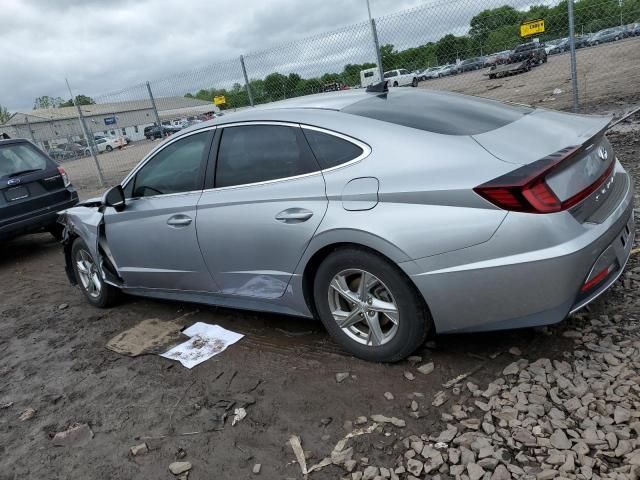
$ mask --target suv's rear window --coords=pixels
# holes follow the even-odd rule
[[[515,121],[534,110],[529,107],[503,103],[493,100],[444,92],[423,92],[412,90],[372,96],[343,108],[343,112],[431,132],[449,135],[476,135],[497,129]]]
[[[32,171],[45,170],[48,164],[46,157],[31,145],[26,143],[13,144],[0,145],[0,178],[12,176]]]

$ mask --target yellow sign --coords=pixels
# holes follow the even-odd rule
[[[520,28],[520,33],[521,37],[527,37],[545,32],[545,25],[543,19],[538,19],[536,20],[532,20],[521,23]]]
[[[216,105],[221,105],[226,103],[226,101],[225,96],[221,96],[215,96],[213,100],[213,103]]]

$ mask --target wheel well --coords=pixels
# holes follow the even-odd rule
[[[361,244],[345,242],[328,245],[315,252],[306,264],[303,274],[303,295],[308,308],[315,318],[319,319],[313,299],[313,283],[317,270],[322,262],[332,253],[338,250],[349,248],[353,248],[363,250],[381,257],[388,261],[392,265],[394,265],[397,269],[407,280],[422,302],[430,317],[431,315],[426,300],[410,278],[403,270],[399,268],[395,262],[385,255],[374,249]]]

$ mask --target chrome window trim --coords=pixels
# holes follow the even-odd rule
[[[253,121],[237,122],[219,125],[218,128],[223,129],[228,127],[232,127],[252,125],[277,125],[291,127],[296,127],[304,129],[313,130],[323,133],[335,136],[358,146],[362,150],[362,154],[352,160],[336,166],[304,174],[252,183],[222,187],[215,187],[202,191],[205,192],[222,191],[241,188],[266,185],[274,183],[300,179],[330,172],[356,163],[369,156],[372,150],[368,144],[349,136],[325,128],[293,122],[260,120],[262,121]]]
[[[218,125],[210,126],[180,135],[170,138],[168,142],[157,146],[148,153],[120,183],[123,189],[124,189],[141,168],[145,166],[152,158],[170,145],[189,136],[208,131],[218,129]],[[177,195],[175,194],[165,194],[163,195],[158,195],[146,197],[131,197],[134,198],[151,198],[169,195]],[[176,194],[184,193],[186,192],[179,192]]]

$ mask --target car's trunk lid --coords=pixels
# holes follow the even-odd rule
[[[604,132],[610,121],[610,117],[576,115],[545,110],[537,110],[516,121],[496,130],[472,136],[489,152],[503,161],[520,165],[529,165],[544,159],[562,159],[546,176],[545,181],[562,203],[579,195],[585,196],[571,211],[581,221],[593,221],[592,215],[598,210],[598,218],[603,217],[602,206],[609,203],[607,199],[611,194],[619,189],[613,188],[615,183],[615,154]]]

